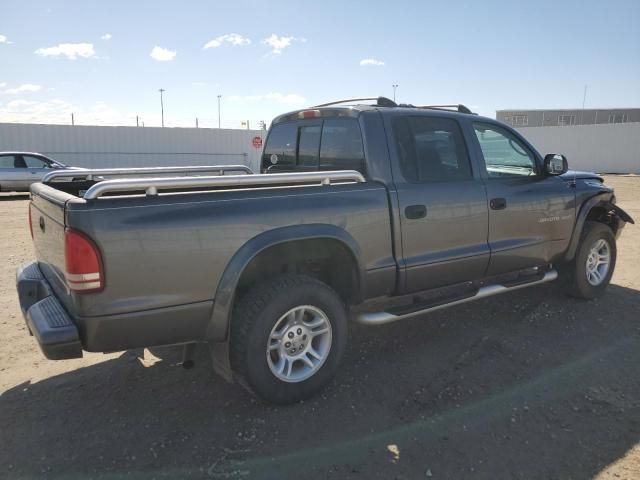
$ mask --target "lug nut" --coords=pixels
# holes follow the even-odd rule
[[[285,344],[285,348],[289,348],[291,345],[291,343],[290,342],[286,342]]]
[[[288,334],[288,338],[292,339],[294,336],[293,332],[289,332]]]
[[[291,355],[292,354],[295,354],[296,353],[296,349],[294,348],[290,350]]]
[[[298,335],[302,334],[302,330],[303,329],[299,328],[298,327],[297,332]]]

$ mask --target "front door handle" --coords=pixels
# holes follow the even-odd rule
[[[490,200],[490,208],[494,210],[501,210],[506,208],[507,206],[507,202],[505,198],[495,198]]]
[[[426,217],[427,213],[427,209],[425,205],[410,205],[405,208],[405,215],[407,219],[417,219]]]

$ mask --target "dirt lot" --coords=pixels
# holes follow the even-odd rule
[[[14,268],[33,256],[27,225],[27,196],[0,196],[0,331],[0,478],[218,478],[222,479],[285,478],[325,479],[508,478],[640,478],[640,238],[638,226],[627,226],[619,243],[618,267],[608,294],[596,301],[586,302],[565,298],[553,283],[441,311],[418,319],[377,327],[353,326],[351,341],[341,372],[321,397],[289,408],[268,407],[250,398],[240,387],[227,384],[213,374],[207,352],[202,348],[191,371],[179,367],[180,352],[170,349],[109,354],[87,354],[83,359],[59,362],[46,361],[24,327],[14,289]],[[609,176],[606,181],[616,187],[620,205],[640,221],[640,177]]]

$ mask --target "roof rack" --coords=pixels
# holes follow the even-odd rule
[[[418,105],[414,108],[431,109],[441,109],[445,110],[452,109],[456,109],[457,112],[468,114],[474,114],[469,108],[462,104],[444,104],[442,105]]]
[[[385,97],[380,96],[378,97],[371,97],[353,98],[340,100],[317,105],[310,108],[314,108],[325,107],[340,104],[350,102],[364,101],[368,101],[375,100],[376,102],[375,106],[388,107],[395,107],[399,106],[393,101]]]
[[[461,113],[470,114],[474,114],[469,108],[462,104],[423,105],[403,104],[398,104],[394,101],[385,97],[380,96],[378,97],[367,97],[344,99],[317,105],[309,108],[319,108],[351,102],[370,101],[375,100],[376,102],[373,106],[384,107],[402,107],[409,108],[432,109],[440,109],[447,110],[454,109]]]
[[[111,175],[117,175],[121,176],[138,175],[166,174],[171,173],[191,173],[206,172],[217,173],[222,176],[227,172],[243,172],[247,174],[255,173],[248,167],[244,165],[214,165],[212,166],[180,166],[158,167],[122,168],[98,169],[71,169],[55,170],[46,174],[42,179],[42,183],[46,183],[55,178],[70,178],[85,177],[86,180],[94,180],[94,176]]]

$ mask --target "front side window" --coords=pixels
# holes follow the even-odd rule
[[[416,183],[442,182],[468,180],[472,178],[470,162],[465,143],[458,125],[456,121],[450,119],[422,116],[402,117],[393,120],[393,127],[402,173],[409,182]]]
[[[486,170],[489,177],[529,176],[536,175],[537,171],[536,166],[535,156],[516,136],[509,132],[498,127],[488,124],[474,123],[474,128],[484,159]]]
[[[322,130],[322,136],[320,152],[320,170],[352,170],[363,171],[364,167],[364,155],[362,138],[359,125],[356,119],[348,118],[325,119]]]
[[[626,123],[627,121],[627,115],[625,114],[610,114],[609,117],[609,123]]]
[[[511,124],[514,126],[528,126],[528,115],[514,115]]]
[[[44,160],[40,158],[31,156],[23,155],[23,159],[25,163],[27,168],[40,168],[38,169],[46,168],[50,168],[50,164]]]
[[[3,155],[5,156],[0,156],[0,168],[15,168],[16,166],[16,161],[14,156],[12,155]]]
[[[558,125],[561,126],[568,126],[575,125],[576,123],[576,116],[574,115],[559,115],[558,120]]]

